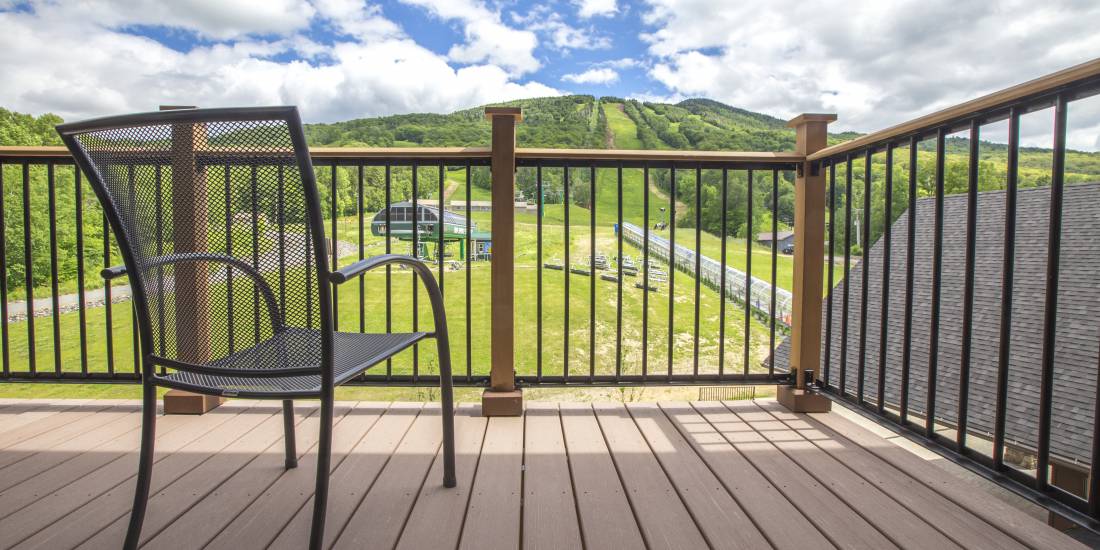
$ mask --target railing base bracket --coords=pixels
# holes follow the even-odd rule
[[[522,415],[523,409],[523,399],[522,390],[518,389],[510,391],[495,391],[487,389],[482,393],[482,415],[486,417],[501,416],[518,416]]]
[[[831,410],[831,402],[828,398],[821,394],[808,392],[804,390],[800,390],[790,386],[781,385],[777,387],[777,401],[782,405],[792,412],[827,412]]]

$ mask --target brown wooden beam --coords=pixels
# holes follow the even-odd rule
[[[171,188],[173,253],[194,252],[207,252],[207,214],[205,169],[195,163],[196,151],[208,145],[205,125],[173,124],[171,135],[171,149],[172,169]],[[210,359],[209,295],[207,267],[202,263],[179,263],[173,270],[177,358],[186,363],[205,364]],[[223,397],[201,395],[171,389],[164,397],[164,414],[203,414],[225,401]],[[164,107],[160,110],[186,109],[191,107]]]
[[[483,393],[483,414],[490,416],[514,416],[522,413],[522,394],[515,388],[514,354],[514,237],[515,141],[515,126],[523,118],[519,108],[486,108],[486,117],[490,119],[492,127],[491,181],[492,210],[491,317],[491,363],[490,388]]]
[[[806,380],[802,370],[813,370],[815,378],[820,377],[822,285],[823,278],[826,202],[824,173],[812,173],[810,162],[803,162],[796,172],[796,185],[794,231],[795,235],[790,366],[790,372],[796,382],[794,386],[779,386],[779,401],[791,410],[798,412],[813,412],[828,410],[829,401],[822,396],[806,392]],[[832,114],[802,114],[788,124],[796,130],[796,153],[807,156],[825,147],[827,139],[827,125],[837,118]]]

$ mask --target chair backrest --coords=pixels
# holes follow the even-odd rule
[[[236,353],[289,331],[294,333],[292,355],[300,367],[319,365],[322,354],[322,333],[329,329],[325,263],[323,231],[314,174],[298,113],[295,107],[194,109],[119,116],[61,125],[57,129],[103,205],[127,268],[137,306],[144,351],[155,363],[185,370],[194,365],[270,369],[271,364],[231,364]]]

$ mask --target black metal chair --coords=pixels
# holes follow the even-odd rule
[[[311,548],[320,548],[323,541],[331,451],[334,387],[426,338],[436,339],[441,387],[444,451],[444,486],[455,487],[452,382],[447,328],[441,292],[427,265],[409,256],[389,255],[373,257],[330,272],[315,174],[296,107],[265,108],[191,109],[119,116],[61,125],[56,128],[101,201],[125,264],[102,271],[106,279],[129,275],[135,302],[142,355],[143,421],[138,478],[125,548],[137,548],[150,487],[156,419],[156,387],[161,386],[210,395],[283,400],[287,468],[296,467],[293,399],[321,398],[320,427]],[[434,313],[434,331],[394,334],[336,333],[330,288],[380,266],[393,264],[411,266],[426,287]]]

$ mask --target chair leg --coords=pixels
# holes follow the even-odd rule
[[[455,470],[455,444],[454,421],[453,384],[449,346],[446,334],[437,336],[438,355],[440,360],[441,400],[442,410],[444,458],[444,487],[452,488],[457,485]]]
[[[139,457],[139,466],[136,483],[134,500],[127,533],[123,548],[127,550],[133,550],[138,548],[142,527],[150,490],[152,471],[154,459],[154,449],[156,414],[156,387],[152,384],[146,382],[143,386],[143,400],[141,441]]]
[[[320,433],[318,447],[316,487],[314,497],[314,505],[310,544],[310,550],[320,550],[324,543],[324,531],[326,515],[331,456],[331,444],[333,425],[333,405],[334,397],[330,389],[327,395],[323,395],[321,402]]]
[[[292,400],[283,400],[283,406],[284,428],[285,454],[285,469],[292,469],[298,466],[297,459],[295,433],[294,405]]]

